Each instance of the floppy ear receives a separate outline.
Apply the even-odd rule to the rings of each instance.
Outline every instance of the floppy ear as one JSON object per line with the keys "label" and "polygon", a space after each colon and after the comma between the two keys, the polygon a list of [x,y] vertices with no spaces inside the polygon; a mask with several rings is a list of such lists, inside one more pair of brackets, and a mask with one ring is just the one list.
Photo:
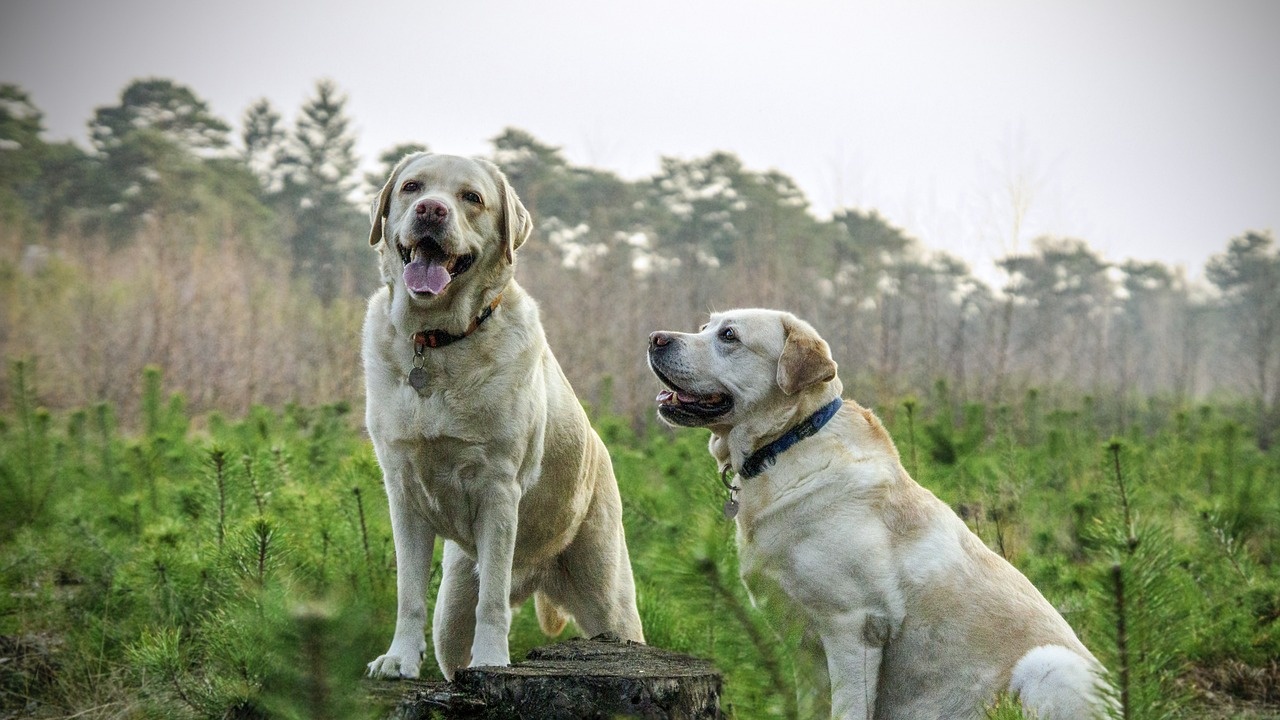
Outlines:
{"label": "floppy ear", "polygon": [[499,221],[504,245],[504,254],[508,263],[514,262],[514,253],[529,237],[533,228],[531,217],[503,172],[495,164],[483,159],[479,159],[495,179],[502,197],[502,213]]}
{"label": "floppy ear", "polygon": [[370,208],[370,215],[371,227],[369,239],[370,246],[375,246],[383,239],[385,221],[389,213],[389,206],[395,187],[397,176],[403,167],[410,161],[428,153],[417,152],[407,155],[398,162],[390,174],[379,194],[373,201]]}
{"label": "floppy ear", "polygon": [[798,324],[789,320],[783,320],[783,326],[786,337],[783,349],[778,362],[776,381],[785,394],[791,395],[816,384],[830,381],[836,377],[837,364],[832,358],[827,344],[808,324]]}

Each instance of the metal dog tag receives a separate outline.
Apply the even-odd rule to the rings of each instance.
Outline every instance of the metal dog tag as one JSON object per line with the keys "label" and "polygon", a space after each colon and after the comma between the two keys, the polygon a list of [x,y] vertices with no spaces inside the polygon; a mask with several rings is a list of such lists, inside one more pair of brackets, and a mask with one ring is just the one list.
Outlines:
{"label": "metal dog tag", "polygon": [[428,374],[422,367],[413,367],[409,373],[408,378],[408,382],[414,389],[420,393],[425,389],[428,383]]}
{"label": "metal dog tag", "polygon": [[736,499],[731,498],[723,503],[723,513],[726,520],[731,520],[735,518],[739,509],[739,504]]}

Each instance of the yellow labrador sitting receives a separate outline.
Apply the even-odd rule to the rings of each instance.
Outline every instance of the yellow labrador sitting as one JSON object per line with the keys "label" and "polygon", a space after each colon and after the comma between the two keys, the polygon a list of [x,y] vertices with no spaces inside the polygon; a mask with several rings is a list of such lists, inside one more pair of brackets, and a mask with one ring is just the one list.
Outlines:
{"label": "yellow labrador sitting", "polygon": [[1039,719],[1074,720],[1103,716],[1107,705],[1101,667],[1059,614],[1020,572],[985,546],[948,507],[906,474],[890,437],[872,412],[840,397],[843,390],[827,345],[811,326],[788,313],[766,310],[739,310],[714,314],[699,333],[655,332],[650,336],[649,365],[666,389],[657,396],[659,415],[671,424],[711,429],[710,451],[723,471],[736,471],[736,523],[742,578],[755,599],[777,600],[800,620],[820,666],[833,717],[890,719],[977,718],[1000,691],[1014,692]]}
{"label": "yellow labrador sitting", "polygon": [[425,646],[426,597],[436,536],[444,538],[443,573],[432,624],[436,659],[446,679],[467,666],[509,664],[508,637],[512,608],[534,594],[539,622],[548,635],[559,634],[569,613],[588,636],[611,631],[626,639],[643,641],[621,517],[621,503],[608,452],[592,428],[545,340],[537,306],[513,278],[515,253],[533,229],[529,215],[499,169],[487,161],[420,153],[401,160],[372,206],[370,244],[377,248],[383,285],[370,299],[364,326],[363,353],[367,393],[366,421],[384,477],[394,536],[398,591],[397,623],[389,650],[367,666],[374,677],[418,677]]}

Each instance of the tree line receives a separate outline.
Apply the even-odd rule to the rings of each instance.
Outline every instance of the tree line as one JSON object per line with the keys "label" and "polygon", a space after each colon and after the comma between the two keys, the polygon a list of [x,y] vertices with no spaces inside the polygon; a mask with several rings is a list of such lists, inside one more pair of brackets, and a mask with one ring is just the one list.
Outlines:
{"label": "tree line", "polygon": [[[1209,398],[1235,401],[1265,447],[1280,424],[1280,260],[1271,230],[1245,230],[1226,245],[1206,266],[1206,284],[1158,262],[1107,260],[1080,238],[1043,236],[997,262],[1004,280],[995,287],[976,277],[963,261],[905,232],[872,208],[841,208],[821,218],[792,179],[776,170],[756,171],[726,151],[690,159],[664,156],[655,175],[635,180],[569,162],[560,150],[512,127],[493,139],[490,157],[504,169],[536,220],[535,236],[521,251],[518,277],[540,302],[549,338],[575,388],[590,406],[648,423],[653,385],[643,362],[646,334],[656,328],[695,328],[710,310],[755,305],[789,309],[811,321],[830,341],[848,391],[870,405],[888,407],[910,395],[936,394],[959,413],[970,401],[1010,406],[1032,395],[1088,394],[1098,412],[1122,427],[1152,405],[1180,409]],[[0,275],[6,306],[0,348],[5,356],[37,359],[41,401],[55,407],[102,400],[129,405],[147,364],[158,364],[198,409],[242,413],[252,404],[360,402],[358,332],[362,301],[377,281],[367,245],[367,204],[398,157],[429,145],[411,142],[385,149],[374,172],[362,177],[345,96],[331,81],[319,81],[291,123],[265,98],[244,110],[238,135],[193,90],[171,80],[150,77],[129,83],[116,105],[98,108],[89,122],[89,147],[45,140],[41,112],[19,86],[0,85]]]}

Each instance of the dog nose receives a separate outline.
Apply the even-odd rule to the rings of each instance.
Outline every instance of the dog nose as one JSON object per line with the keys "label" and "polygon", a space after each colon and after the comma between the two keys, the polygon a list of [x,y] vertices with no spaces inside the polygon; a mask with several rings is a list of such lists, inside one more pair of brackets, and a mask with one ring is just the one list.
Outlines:
{"label": "dog nose", "polygon": [[443,203],[437,200],[431,199],[423,199],[415,207],[416,213],[420,219],[435,222],[443,221],[448,217],[449,211],[448,207]]}
{"label": "dog nose", "polygon": [[668,333],[662,332],[652,332],[649,337],[651,350],[664,347],[670,343],[672,338]]}

